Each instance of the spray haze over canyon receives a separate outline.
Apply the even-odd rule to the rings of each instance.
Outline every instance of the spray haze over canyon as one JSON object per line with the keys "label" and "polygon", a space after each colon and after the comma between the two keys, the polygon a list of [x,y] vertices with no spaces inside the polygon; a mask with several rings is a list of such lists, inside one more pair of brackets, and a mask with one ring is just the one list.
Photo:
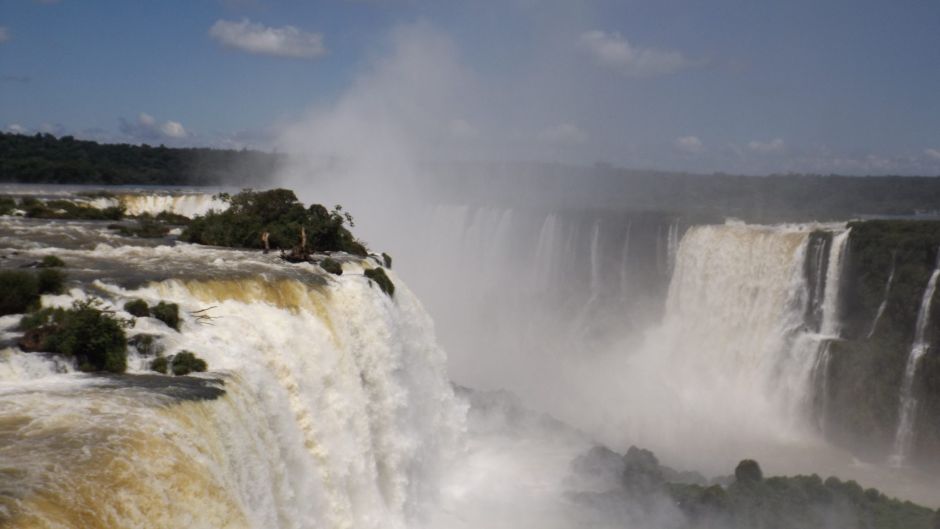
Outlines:
{"label": "spray haze over canyon", "polygon": [[[204,38],[226,53],[316,65],[340,61],[330,97],[303,94],[308,78],[284,90],[285,107],[257,142],[214,138],[174,119],[123,120],[119,139],[78,134],[79,139],[162,144],[108,146],[9,127],[0,144],[0,276],[5,290],[0,327],[0,527],[466,528],[503,527],[744,528],[936,527],[940,520],[940,308],[936,307],[940,259],[940,158],[931,147],[901,145],[915,134],[940,139],[920,113],[896,140],[855,130],[840,106],[810,126],[805,117],[829,104],[809,97],[799,113],[762,91],[775,82],[791,104],[798,90],[782,77],[743,78],[739,94],[718,78],[729,72],[765,71],[718,48],[671,45],[647,30],[639,42],[603,23],[601,4],[525,1],[506,8],[529,16],[519,23],[462,7],[422,6],[423,16],[394,16],[381,29],[361,13],[390,13],[394,6],[353,3],[337,8],[356,31],[345,37],[253,22],[272,6],[226,1],[223,9],[252,16],[214,21]],[[121,332],[120,365],[116,368],[104,337],[83,350],[82,329],[95,325],[96,338]],[[735,97],[761,108],[758,116],[729,112]],[[890,107],[883,128],[896,132],[907,114]],[[811,71],[826,68],[805,58],[794,43],[791,57]],[[858,105],[882,89],[870,86],[845,100]],[[365,40],[354,61],[339,45]],[[203,143],[257,150],[188,150]],[[758,124],[774,116],[785,139]]]}

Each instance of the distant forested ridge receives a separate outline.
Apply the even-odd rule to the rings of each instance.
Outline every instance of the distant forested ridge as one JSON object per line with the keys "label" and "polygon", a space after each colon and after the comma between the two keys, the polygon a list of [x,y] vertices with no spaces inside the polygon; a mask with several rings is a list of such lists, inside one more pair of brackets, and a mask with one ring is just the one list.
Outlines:
{"label": "distant forested ridge", "polygon": [[76,139],[70,136],[58,138],[49,134],[27,135],[0,133],[0,182],[72,184],[125,185],[178,185],[259,184],[269,181],[287,157],[283,155],[250,150],[228,150],[204,148],[171,148],[162,146],[119,144],[104,144]]}

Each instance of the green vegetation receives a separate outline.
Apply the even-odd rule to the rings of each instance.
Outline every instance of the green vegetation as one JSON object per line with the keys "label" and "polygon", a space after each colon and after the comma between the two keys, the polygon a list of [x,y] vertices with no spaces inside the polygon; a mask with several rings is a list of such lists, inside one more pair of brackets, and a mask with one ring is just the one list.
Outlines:
{"label": "green vegetation", "polygon": [[26,350],[39,350],[58,354],[75,359],[79,368],[83,371],[105,371],[120,373],[125,372],[127,340],[123,329],[129,326],[129,322],[115,318],[112,314],[100,308],[100,301],[94,299],[86,301],[75,301],[70,309],[43,309],[28,315],[21,320],[20,328],[26,332],[19,344]]}
{"label": "green vegetation", "polygon": [[388,254],[383,252],[381,255],[382,255],[383,260],[385,268],[391,269],[392,267],[392,257]]}
{"label": "green vegetation", "polygon": [[124,308],[125,311],[136,317],[150,317],[150,307],[143,299],[135,299],[125,303]]}
{"label": "green vegetation", "polygon": [[44,257],[41,261],[38,266],[41,268],[58,268],[66,266],[65,262],[57,256],[50,255]]}
{"label": "green vegetation", "polygon": [[343,271],[342,266],[340,262],[334,259],[330,258],[325,258],[319,262],[320,267],[325,271],[332,274],[337,275],[342,275]]}
{"label": "green vegetation", "polygon": [[2,270],[0,274],[0,315],[17,314],[26,312],[31,306],[38,305],[39,297],[38,281],[35,273],[19,270]]}
{"label": "green vegetation", "polygon": [[39,306],[39,297],[43,294],[60,294],[64,287],[65,276],[60,270],[45,268],[39,270],[38,273],[24,270],[0,270],[0,315],[24,313]]}
{"label": "green vegetation", "polygon": [[864,489],[854,481],[842,481],[833,477],[823,480],[818,475],[785,477],[763,477],[759,464],[752,460],[744,460],[737,466],[735,479],[722,478],[719,484],[694,483],[675,478],[684,474],[659,464],[653,452],[632,447],[622,458],[607,449],[598,447],[575,461],[574,470],[594,474],[613,471],[619,475],[617,495],[606,493],[581,493],[577,499],[590,505],[603,498],[615,497],[626,503],[625,512],[659,512],[663,505],[675,506],[676,511],[669,526],[678,529],[799,529],[833,527],[852,527],[872,529],[932,529],[936,514],[930,509],[888,497],[875,489]]}
{"label": "green vegetation", "polygon": [[230,203],[230,207],[221,213],[213,211],[192,221],[181,236],[181,240],[192,243],[239,248],[263,248],[262,234],[268,233],[271,247],[286,249],[299,244],[302,228],[306,234],[307,247],[313,251],[342,251],[361,256],[367,256],[366,248],[346,229],[346,224],[353,225],[352,217],[338,205],[331,211],[320,205],[315,204],[306,209],[291,190],[275,189],[267,191],[256,191],[246,190],[232,196],[222,195],[223,199]]}
{"label": "green vegetation", "polygon": [[70,136],[58,138],[48,134],[38,134],[31,136],[0,133],[0,181],[13,182],[95,184],[115,185],[124,184],[204,185],[261,182],[270,180],[284,159],[283,155],[244,150],[239,151],[198,148],[177,149],[160,146],[117,144],[101,144],[91,141],[77,140]]}
{"label": "green vegetation", "polygon": [[11,197],[7,196],[0,196],[0,215],[10,215],[17,206],[16,200]]}
{"label": "green vegetation", "polygon": [[169,361],[167,357],[159,356],[152,361],[149,368],[153,371],[164,374],[167,374],[169,370]]}
{"label": "green vegetation", "polygon": [[[884,457],[891,448],[898,422],[898,397],[905,367],[914,338],[917,315],[928,280],[935,266],[940,242],[940,222],[888,220],[852,222],[842,280],[841,305],[845,339],[830,345],[831,358],[828,371],[828,393],[818,404],[828,408],[820,410],[827,419],[827,434],[833,440],[869,457]],[[921,455],[922,463],[937,465],[936,458],[928,454],[940,454],[940,424],[931,418],[940,415],[940,349],[932,346],[921,362],[915,382],[915,394],[919,401],[914,453]],[[929,329],[940,329],[940,310],[933,310]],[[875,325],[875,317],[883,301],[885,309]],[[935,333],[928,337],[935,345],[940,336]],[[893,270],[894,274],[888,289],[888,279]]]}
{"label": "green vegetation", "polygon": [[173,356],[170,365],[170,369],[174,375],[179,376],[186,375],[192,372],[203,372],[207,370],[207,363],[203,360],[199,358],[192,352],[184,350]]}
{"label": "green vegetation", "polygon": [[172,329],[179,331],[180,322],[178,305],[174,303],[166,303],[162,301],[150,308],[150,312],[151,316],[163,322]]}
{"label": "green vegetation", "polygon": [[208,367],[206,362],[198,357],[194,353],[184,350],[170,357],[159,356],[150,363],[150,370],[164,374],[171,373],[176,376],[182,376],[187,375],[193,372],[205,372]]}
{"label": "green vegetation", "polygon": [[28,197],[21,200],[20,207],[25,210],[26,217],[35,218],[81,220],[120,220],[124,215],[125,211],[123,207],[111,207],[100,209],[84,204],[63,200],[52,200],[44,202],[32,197]]}
{"label": "green vegetation", "polygon": [[37,276],[38,294],[61,294],[64,289],[65,275],[59,270],[49,268],[39,269]]}
{"label": "green vegetation", "polygon": [[395,286],[385,272],[383,268],[380,267],[376,268],[365,270],[364,275],[371,280],[376,282],[383,292],[390,296],[394,295]]}

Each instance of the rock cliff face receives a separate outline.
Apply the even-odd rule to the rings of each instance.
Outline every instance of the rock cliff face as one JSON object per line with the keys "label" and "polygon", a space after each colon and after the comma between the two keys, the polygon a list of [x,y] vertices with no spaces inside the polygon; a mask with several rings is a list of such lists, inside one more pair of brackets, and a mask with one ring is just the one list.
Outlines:
{"label": "rock cliff face", "polygon": [[835,441],[849,445],[870,457],[878,458],[896,452],[904,398],[903,391],[906,368],[917,340],[918,318],[924,319],[920,335],[924,348],[914,361],[909,396],[914,402],[911,416],[913,431],[908,462],[930,463],[940,451],[940,352],[936,346],[940,335],[940,311],[930,309],[937,302],[935,292],[927,291],[931,276],[936,268],[938,248],[940,244],[940,223],[907,221],[867,221],[852,224],[843,274],[843,287],[840,299],[844,340],[831,343],[829,365],[823,385],[817,385],[816,392],[826,392],[817,402],[827,420],[824,425],[827,435]]}

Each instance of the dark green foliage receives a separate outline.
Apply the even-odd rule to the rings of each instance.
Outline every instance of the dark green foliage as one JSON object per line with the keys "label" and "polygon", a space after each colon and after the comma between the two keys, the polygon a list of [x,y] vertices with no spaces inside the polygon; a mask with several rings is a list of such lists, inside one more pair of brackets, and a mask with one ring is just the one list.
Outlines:
{"label": "dark green foliage", "polygon": [[190,217],[166,211],[162,211],[153,218],[158,222],[173,225],[180,225],[178,226],[188,225],[191,221]]}
{"label": "dark green foliage", "polygon": [[133,346],[139,354],[146,356],[154,355],[158,353],[162,348],[155,335],[148,334],[137,334],[128,339],[128,345]]}
{"label": "dark green foliage", "polygon": [[56,256],[51,255],[43,257],[43,258],[38,266],[41,268],[50,268],[65,267],[66,263]]}
{"label": "dark green foliage", "polygon": [[161,301],[156,305],[150,308],[151,316],[163,322],[172,329],[179,331],[180,322],[178,305],[174,303],[166,303]]}
{"label": "dark green foliage", "polygon": [[128,323],[114,318],[111,314],[100,309],[100,303],[96,300],[76,301],[70,309],[45,309],[22,320],[20,327],[34,331],[34,337],[41,337],[41,350],[75,358],[80,369],[84,371],[106,371],[120,373],[126,370],[126,354],[127,342],[124,330]]}
{"label": "dark green foliage", "polygon": [[24,313],[31,307],[39,303],[39,283],[35,273],[19,270],[2,270],[0,274],[0,315]]}
{"label": "dark green foliage", "polygon": [[112,224],[107,227],[118,231],[121,235],[129,237],[150,238],[161,238],[166,236],[171,229],[167,226],[157,222],[149,218],[142,218],[133,224]]}
{"label": "dark green foliage", "polygon": [[763,478],[763,474],[759,465],[755,460],[745,459],[740,462],[735,469],[735,477],[737,482],[743,484],[760,482]]}
{"label": "dark green foliage", "polygon": [[7,215],[11,214],[16,207],[16,201],[12,197],[6,196],[0,196],[0,215]]}
{"label": "dark green foliage", "polygon": [[331,211],[318,204],[305,208],[292,191],[283,188],[266,191],[256,191],[246,190],[233,196],[221,196],[230,203],[230,207],[222,212],[210,212],[206,215],[192,220],[181,236],[181,240],[198,244],[242,248],[264,248],[261,237],[264,232],[269,233],[269,241],[272,248],[290,249],[299,244],[302,227],[306,230],[308,248],[312,251],[341,251],[362,256],[368,255],[365,247],[357,241],[345,226],[348,222],[352,226],[352,217],[338,206]]}
{"label": "dark green foliage", "polygon": [[168,374],[169,363],[166,357],[161,356],[156,358],[151,362],[150,366],[150,370],[164,374]]}
{"label": "dark green foliage", "polygon": [[[914,338],[917,315],[928,280],[936,264],[937,252],[940,247],[940,222],[872,220],[852,223],[842,281],[841,315],[846,339],[830,345],[831,359],[827,373],[829,394],[819,404],[828,406],[823,415],[827,418],[827,433],[832,440],[849,447],[857,453],[873,458],[884,457],[891,448],[898,422],[898,397],[906,364]],[[930,418],[940,415],[940,369],[936,355],[940,333],[928,332],[928,339],[932,345],[919,367],[914,389],[918,401],[914,454],[920,454],[923,463],[937,465],[939,460],[930,454],[940,453],[940,424]],[[927,330],[940,328],[940,310],[934,310]],[[886,309],[873,327],[875,317],[883,301]],[[893,268],[894,275],[889,288],[888,279]]]}
{"label": "dark green foliage", "polygon": [[136,317],[146,317],[150,316],[150,307],[143,299],[136,299],[125,303],[124,308],[125,311]]}
{"label": "dark green foliage", "polygon": [[65,274],[56,269],[50,268],[39,269],[37,274],[38,290],[40,294],[61,294],[64,288]]}
{"label": "dark green foliage", "polygon": [[[0,134],[0,180],[10,182],[104,184],[108,185],[127,184],[201,185],[258,182],[270,180],[285,159],[284,155],[245,150],[240,151],[199,148],[169,148],[162,146],[115,144],[101,144],[91,141],[84,141],[65,136],[58,139],[48,134],[24,135]],[[95,191],[93,198],[97,198],[100,192]]]}
{"label": "dark green foliage", "polygon": [[[664,503],[675,506],[679,512],[670,526],[679,529],[807,529],[835,527],[877,529],[932,529],[935,515],[931,509],[889,498],[875,489],[864,489],[854,481],[842,481],[832,476],[824,481],[818,475],[762,478],[756,461],[744,460],[736,468],[737,481],[726,487],[671,482],[661,477],[676,472],[659,464],[652,452],[633,447],[624,458],[622,485],[617,494],[633,509],[647,510]],[[583,466],[580,470],[596,473],[599,469]],[[592,493],[582,495],[589,499]]]}
{"label": "dark green foliage", "polygon": [[385,268],[391,269],[392,267],[392,257],[388,254],[383,252],[381,255],[382,255],[383,260]]}
{"label": "dark green foliage", "polygon": [[376,268],[365,270],[364,275],[371,280],[376,282],[383,292],[390,296],[394,295],[395,286],[386,274],[383,268],[380,267]]}
{"label": "dark green foliage", "polygon": [[319,262],[320,267],[327,272],[336,275],[342,275],[343,271],[342,266],[340,262],[331,258],[325,258]]}
{"label": "dark green foliage", "polygon": [[192,372],[202,372],[206,371],[208,366],[205,361],[197,357],[194,353],[184,350],[173,356],[170,367],[173,374],[177,376],[187,375]]}
{"label": "dark green foliage", "polygon": [[52,200],[45,202],[24,199],[22,205],[25,209],[27,217],[35,218],[58,219],[87,220],[120,220],[124,215],[124,207],[111,207],[99,209],[86,204],[78,203],[65,200]]}

